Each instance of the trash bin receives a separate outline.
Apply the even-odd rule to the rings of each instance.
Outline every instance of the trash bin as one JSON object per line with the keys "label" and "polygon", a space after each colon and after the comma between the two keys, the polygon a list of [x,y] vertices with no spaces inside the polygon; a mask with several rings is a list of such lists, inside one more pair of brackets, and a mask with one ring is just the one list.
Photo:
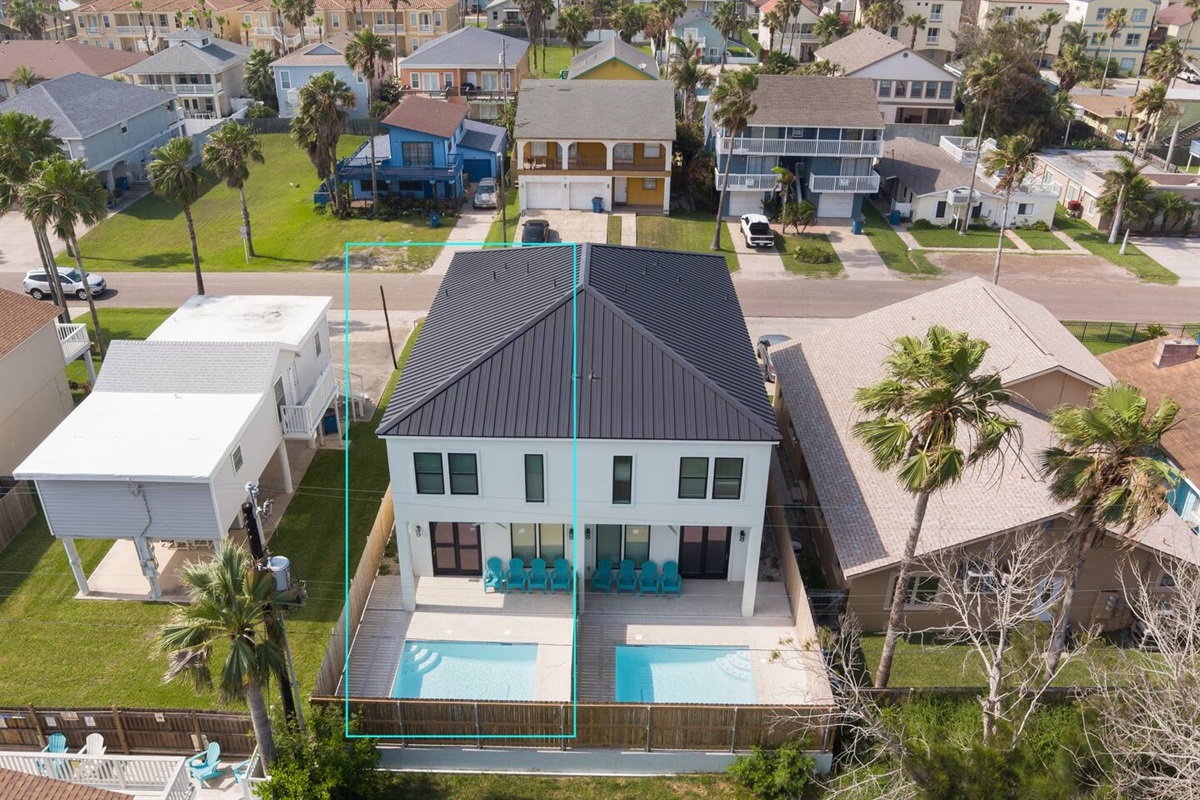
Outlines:
{"label": "trash bin", "polygon": [[889,223],[894,226],[899,225],[901,216],[899,210],[891,210],[889,218]]}
{"label": "trash bin", "polygon": [[429,226],[432,228],[438,228],[440,225],[441,218],[439,213],[433,211],[429,216]]}
{"label": "trash bin", "polygon": [[338,426],[337,411],[331,408],[327,410],[322,420],[322,432],[326,435],[332,435],[337,432]]}
{"label": "trash bin", "polygon": [[852,222],[852,234],[862,234],[864,229],[864,218],[860,217],[855,217]]}
{"label": "trash bin", "polygon": [[592,197],[592,209],[594,213],[603,213],[603,197]]}

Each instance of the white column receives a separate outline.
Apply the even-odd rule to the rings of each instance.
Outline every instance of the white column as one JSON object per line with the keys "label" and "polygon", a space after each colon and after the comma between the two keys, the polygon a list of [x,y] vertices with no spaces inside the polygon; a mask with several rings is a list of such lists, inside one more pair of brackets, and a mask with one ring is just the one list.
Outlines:
{"label": "white column", "polygon": [[611,171],[613,170],[614,153],[614,144],[605,142],[606,156],[606,170]]}
{"label": "white column", "polygon": [[90,349],[81,356],[87,372],[90,384],[94,387],[97,377]]}
{"label": "white column", "polygon": [[742,617],[753,617],[755,604],[763,527],[758,525],[747,529],[747,543],[743,581],[742,610]]}
{"label": "white column", "polygon": [[290,470],[290,464],[287,449],[287,439],[281,439],[277,447],[277,453],[282,474],[284,492],[288,494],[293,493],[294,489],[293,482]]}
{"label": "white column", "polygon": [[62,542],[73,574],[79,590],[80,595],[85,596],[89,595],[89,589],[84,571],[72,537],[61,537]]}
{"label": "white column", "polygon": [[[402,594],[402,608],[407,612],[415,611],[416,605],[415,598],[416,578],[413,571],[412,548],[411,538],[415,532],[415,527],[407,523],[401,524],[398,520],[394,528],[397,545],[397,555]],[[431,535],[430,531],[423,531],[423,535]]]}
{"label": "white column", "polygon": [[559,141],[557,144],[559,148],[561,163],[561,169],[566,171],[569,167],[568,162],[569,146],[570,142]]}
{"label": "white column", "polygon": [[671,186],[671,178],[669,176],[664,179],[663,210],[664,214],[669,214],[670,208]]}

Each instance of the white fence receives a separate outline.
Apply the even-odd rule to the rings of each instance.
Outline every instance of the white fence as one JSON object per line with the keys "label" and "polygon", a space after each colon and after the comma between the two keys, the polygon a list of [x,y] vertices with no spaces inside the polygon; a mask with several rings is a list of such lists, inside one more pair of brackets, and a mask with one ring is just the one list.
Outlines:
{"label": "white fence", "polygon": [[872,193],[879,190],[880,176],[874,173],[870,175],[856,176],[830,175],[811,175],[808,180],[808,188],[814,192]]}
{"label": "white fence", "polygon": [[[764,155],[825,156],[877,157],[883,154],[883,140],[832,140],[734,137],[733,142],[733,154]],[[717,145],[720,154],[729,153],[730,137],[720,136]]]}
{"label": "white fence", "polygon": [[186,769],[186,759],[180,757],[158,756],[97,756],[69,753],[38,753],[5,751],[0,753],[0,768],[86,786],[133,793],[162,800],[190,800],[195,794]]}

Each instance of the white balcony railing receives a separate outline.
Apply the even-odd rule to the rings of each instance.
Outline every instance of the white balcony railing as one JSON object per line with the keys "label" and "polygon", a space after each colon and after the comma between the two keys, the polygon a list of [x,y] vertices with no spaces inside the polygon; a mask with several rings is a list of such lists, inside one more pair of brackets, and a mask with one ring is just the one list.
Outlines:
{"label": "white balcony railing", "polygon": [[164,85],[159,86],[158,88],[164,88],[176,94],[201,95],[214,95],[220,93],[223,87],[219,81],[211,84],[187,84],[179,83],[168,86]]}
{"label": "white balcony railing", "polygon": [[255,36],[264,36],[273,37],[278,36],[280,32],[278,27],[271,26],[273,27],[254,27],[251,33]]}
{"label": "white balcony railing", "polygon": [[954,137],[942,136],[939,142],[940,148],[961,164],[969,167],[977,162],[976,137]]}
{"label": "white balcony railing", "polygon": [[857,176],[829,175],[813,175],[808,178],[808,187],[812,192],[851,193],[872,193],[879,190],[880,177],[876,174]]}
{"label": "white balcony railing", "polygon": [[325,412],[333,402],[337,389],[332,367],[327,365],[314,386],[300,405],[283,405],[280,410],[284,438],[307,439],[312,438]]}
{"label": "white balcony railing", "polygon": [[71,324],[55,323],[65,363],[70,363],[90,350],[90,342],[85,324]]}
{"label": "white balcony railing", "polygon": [[148,33],[148,28],[144,26],[117,26],[116,31],[118,35],[125,35],[142,36]]}
{"label": "white balcony railing", "polygon": [[[878,157],[883,154],[883,140],[831,140],[734,137],[733,142],[733,154],[738,155],[772,155]],[[728,152],[730,138],[722,136],[718,141],[718,153],[723,154]]]}
{"label": "white balcony railing", "polygon": [[[777,175],[773,173],[766,174],[729,174],[728,179],[728,188],[732,191],[770,191],[776,187],[778,180]],[[723,174],[717,169],[716,176],[716,187],[719,192],[724,186]]]}
{"label": "white balcony railing", "polygon": [[385,23],[383,24],[375,24],[371,26],[372,31],[378,35],[392,35],[393,33],[402,34],[406,33],[406,26],[402,23],[395,27],[390,23]]}
{"label": "white balcony railing", "polygon": [[186,759],[179,757],[157,756],[128,756],[114,755],[94,756],[71,753],[61,754],[3,751],[0,754],[0,768],[31,775],[42,776],[69,783],[124,792],[156,800],[189,800],[194,793],[186,770]]}

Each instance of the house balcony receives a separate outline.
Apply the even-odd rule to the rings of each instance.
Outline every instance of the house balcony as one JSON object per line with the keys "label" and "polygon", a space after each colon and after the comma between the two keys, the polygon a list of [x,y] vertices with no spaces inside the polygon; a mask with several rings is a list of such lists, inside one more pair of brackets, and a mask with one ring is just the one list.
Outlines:
{"label": "house balcony", "polygon": [[952,157],[962,165],[969,167],[973,166],[978,160],[978,154],[975,147],[976,141],[975,137],[954,137],[942,136],[939,145],[941,149]]}
{"label": "house balcony", "polygon": [[629,171],[640,172],[663,172],[669,169],[662,158],[657,159],[614,159],[612,169],[617,172]]}
{"label": "house balcony", "polygon": [[[883,140],[831,140],[734,137],[733,142],[733,155],[819,156],[846,157],[878,157],[883,154]],[[730,141],[729,137],[719,136],[717,142],[718,153],[724,154],[729,152]]]}
{"label": "house balcony", "polygon": [[211,84],[190,84],[178,83],[171,85],[162,85],[155,87],[162,89],[181,95],[215,95],[222,92],[223,86],[219,81]]}
{"label": "house balcony", "polygon": [[140,800],[189,800],[196,795],[187,771],[185,758],[165,756],[134,756],[112,755],[94,756],[75,753],[60,754],[40,752],[0,751],[0,768],[30,775],[48,777],[62,782],[134,795]]}
{"label": "house balcony", "polygon": [[325,30],[323,27],[315,26],[306,26],[302,29],[305,35],[311,37],[318,37],[324,34]]}
{"label": "house balcony", "polygon": [[[729,191],[751,191],[760,192],[773,190],[777,186],[778,177],[774,172],[765,174],[729,174],[727,183]],[[716,190],[721,191],[726,185],[721,170],[716,170]]]}
{"label": "house balcony", "polygon": [[146,26],[116,26],[115,30],[119,36],[144,36],[151,32],[150,28]]}
{"label": "house balcony", "polygon": [[85,325],[81,324],[70,324],[56,323],[57,332],[65,363],[70,363],[91,350],[91,345]]}
{"label": "house balcony", "polygon": [[252,35],[255,36],[276,37],[281,35],[280,29],[276,26],[270,27],[254,27],[252,30]]}
{"label": "house balcony", "polygon": [[284,405],[280,407],[280,416],[284,439],[312,439],[327,409],[333,404],[337,389],[332,367],[327,364],[314,386],[300,405]]}
{"label": "house balcony", "polygon": [[371,30],[378,35],[385,35],[402,34],[406,33],[406,26],[402,23],[395,27],[390,23],[383,24],[374,24],[370,26]]}
{"label": "house balcony", "polygon": [[826,192],[835,193],[873,193],[878,191],[880,182],[879,175],[873,173],[869,175],[850,176],[840,175],[813,175],[808,178],[807,182],[809,190],[818,193]]}

